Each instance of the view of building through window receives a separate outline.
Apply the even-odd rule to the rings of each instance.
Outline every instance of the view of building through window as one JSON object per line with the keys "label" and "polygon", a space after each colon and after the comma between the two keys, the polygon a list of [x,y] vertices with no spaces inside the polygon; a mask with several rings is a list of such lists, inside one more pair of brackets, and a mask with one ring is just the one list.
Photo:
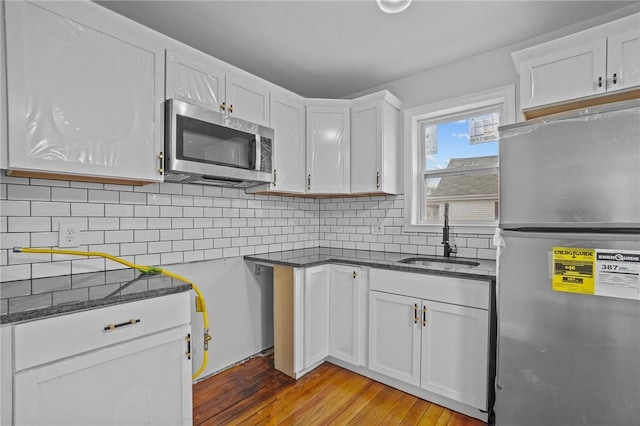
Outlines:
{"label": "view of building through window", "polygon": [[424,141],[423,151],[424,165],[424,188],[421,212],[422,220],[427,223],[438,223],[443,221],[444,203],[449,203],[449,215],[451,223],[484,223],[494,221],[498,219],[498,143],[499,111],[493,110],[454,119],[426,122],[421,123],[421,134]]}

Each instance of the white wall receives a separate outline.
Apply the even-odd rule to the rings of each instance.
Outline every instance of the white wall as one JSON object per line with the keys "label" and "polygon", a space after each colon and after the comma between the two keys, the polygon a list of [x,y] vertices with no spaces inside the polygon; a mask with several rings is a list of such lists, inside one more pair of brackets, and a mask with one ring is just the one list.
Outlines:
{"label": "white wall", "polygon": [[[201,378],[273,346],[273,281],[271,268],[261,267],[258,275],[255,271],[255,264],[237,258],[225,259],[170,266],[169,271],[182,275],[196,284],[202,293],[206,302],[212,339],[209,345],[209,361],[206,370],[201,374]],[[203,335],[202,316],[192,310],[192,335],[193,367],[195,371],[200,367],[203,355]]]}
{"label": "white wall", "polygon": [[[346,97],[351,98],[387,89],[403,101],[403,109],[436,102],[514,84],[519,87],[519,77],[511,58],[511,53],[529,47],[584,30],[640,11],[640,3],[638,3],[592,19],[531,39],[495,50],[470,57],[435,68],[426,70]],[[517,104],[519,110],[519,98]]]}

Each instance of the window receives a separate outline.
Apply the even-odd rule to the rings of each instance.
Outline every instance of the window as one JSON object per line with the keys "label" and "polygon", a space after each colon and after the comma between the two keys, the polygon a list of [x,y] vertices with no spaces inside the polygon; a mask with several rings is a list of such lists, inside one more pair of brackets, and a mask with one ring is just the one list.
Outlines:
{"label": "window", "polygon": [[499,207],[498,174],[498,126],[514,122],[514,85],[504,88],[430,105],[405,110],[405,134],[407,153],[406,163],[405,229],[409,231],[426,231],[442,228],[444,219],[444,207],[448,204],[450,225],[480,232],[492,233],[497,224]]}

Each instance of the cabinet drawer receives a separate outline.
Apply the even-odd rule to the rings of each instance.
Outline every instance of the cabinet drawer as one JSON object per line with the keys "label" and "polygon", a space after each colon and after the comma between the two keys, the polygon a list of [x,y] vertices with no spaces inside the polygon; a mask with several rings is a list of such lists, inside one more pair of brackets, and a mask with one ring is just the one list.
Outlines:
{"label": "cabinet drawer", "polygon": [[[14,328],[15,372],[28,368],[57,360],[66,357],[86,352],[143,336],[181,325],[190,323],[190,296],[188,291],[176,294],[127,303],[18,324]],[[131,320],[140,320],[132,325]],[[109,325],[116,327],[109,330]]]}
{"label": "cabinet drawer", "polygon": [[378,269],[370,269],[370,290],[374,290],[424,299],[484,309],[489,309],[490,282],[486,281],[473,280],[460,278]]}

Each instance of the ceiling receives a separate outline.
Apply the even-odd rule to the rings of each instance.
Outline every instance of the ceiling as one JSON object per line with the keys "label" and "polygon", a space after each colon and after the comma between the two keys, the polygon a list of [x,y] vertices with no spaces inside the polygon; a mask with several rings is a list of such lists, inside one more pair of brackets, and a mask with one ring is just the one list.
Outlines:
{"label": "ceiling", "polygon": [[219,0],[197,1],[138,0],[120,1],[107,0],[95,2],[195,48],[306,97],[341,98],[413,74],[467,57],[517,43],[636,3],[612,1],[438,1],[415,0],[404,13],[384,14],[374,0],[346,1],[223,1]]}

